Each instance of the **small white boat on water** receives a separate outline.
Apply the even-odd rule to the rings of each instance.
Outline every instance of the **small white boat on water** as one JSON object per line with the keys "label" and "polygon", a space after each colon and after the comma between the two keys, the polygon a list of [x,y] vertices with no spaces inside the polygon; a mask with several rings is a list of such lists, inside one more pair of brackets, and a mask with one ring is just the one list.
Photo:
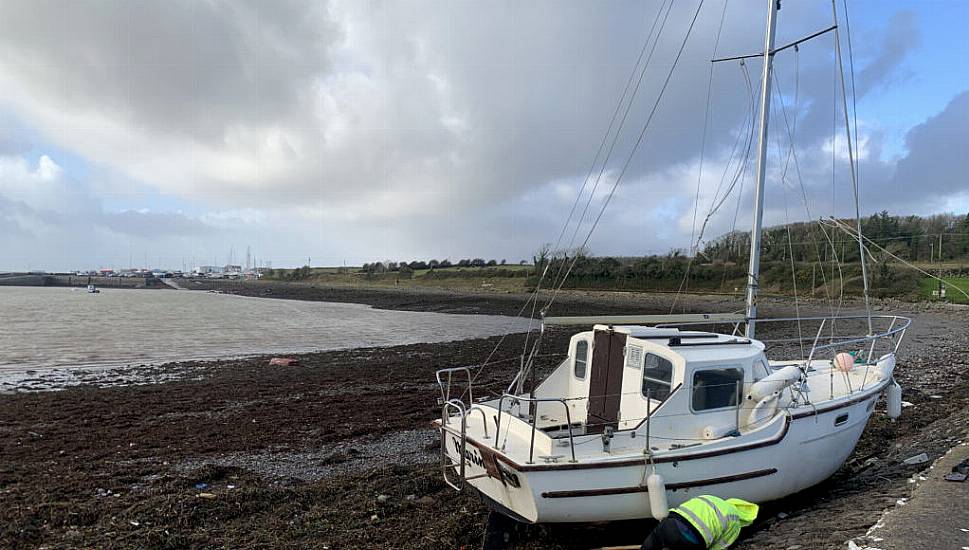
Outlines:
{"label": "small white boat on water", "polygon": [[[858,316],[768,319],[756,315],[772,55],[793,45],[773,47],[778,2],[769,0],[760,103],[760,142],[745,313],[543,318],[543,329],[555,325],[587,327],[570,338],[566,357],[543,381],[531,381],[534,354],[523,359],[521,369],[504,394],[482,401],[474,384],[477,366],[441,369],[436,376],[441,389],[441,467],[446,482],[457,490],[474,489],[495,510],[524,523],[594,522],[667,516],[668,509],[696,495],[710,494],[762,502],[778,499],[820,483],[838,470],[853,451],[882,393],[888,393],[888,415],[896,418],[901,412],[901,389],[893,380],[897,351],[911,320],[897,315],[872,316],[867,305],[867,275],[859,223],[857,232],[868,313]],[[755,326],[779,338],[755,338]]]}
{"label": "small white boat on water", "polygon": [[87,292],[90,293],[100,293],[100,290],[93,284],[88,284],[87,287]]}

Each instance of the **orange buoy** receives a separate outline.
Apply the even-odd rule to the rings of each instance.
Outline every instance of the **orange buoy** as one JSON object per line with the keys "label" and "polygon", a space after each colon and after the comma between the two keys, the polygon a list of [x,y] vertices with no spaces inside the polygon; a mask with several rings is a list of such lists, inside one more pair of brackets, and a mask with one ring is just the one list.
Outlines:
{"label": "orange buoy", "polygon": [[845,352],[841,352],[836,355],[834,363],[837,369],[843,372],[849,372],[853,368],[854,364],[854,357],[849,353]]}

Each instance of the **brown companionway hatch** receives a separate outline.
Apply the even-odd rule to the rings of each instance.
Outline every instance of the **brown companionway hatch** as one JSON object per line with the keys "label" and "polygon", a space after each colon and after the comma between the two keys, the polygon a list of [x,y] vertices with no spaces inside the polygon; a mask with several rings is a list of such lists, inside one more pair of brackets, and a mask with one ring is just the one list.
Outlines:
{"label": "brown companionway hatch", "polygon": [[621,396],[625,346],[627,335],[609,330],[596,330],[594,334],[593,355],[591,367],[588,408],[587,433],[601,433],[607,426],[617,427]]}

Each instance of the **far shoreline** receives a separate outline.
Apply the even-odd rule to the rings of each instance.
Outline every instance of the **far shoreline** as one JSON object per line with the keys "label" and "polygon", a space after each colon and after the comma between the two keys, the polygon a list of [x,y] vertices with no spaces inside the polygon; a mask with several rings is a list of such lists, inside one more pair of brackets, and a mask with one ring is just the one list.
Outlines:
{"label": "far shoreline", "polygon": [[80,275],[54,274],[6,274],[0,277],[0,287],[85,287],[92,283],[99,288],[144,289],[172,289],[169,285],[165,284],[162,279],[142,277],[111,277]]}

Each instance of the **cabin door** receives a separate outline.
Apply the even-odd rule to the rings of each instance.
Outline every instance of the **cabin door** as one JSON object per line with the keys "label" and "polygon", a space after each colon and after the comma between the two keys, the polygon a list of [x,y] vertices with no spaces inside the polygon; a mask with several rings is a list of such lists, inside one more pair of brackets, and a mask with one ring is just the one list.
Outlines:
{"label": "cabin door", "polygon": [[618,417],[620,408],[626,339],[626,335],[609,330],[597,330],[594,335],[593,354],[591,365],[588,402],[587,433],[601,433],[606,426],[618,427]]}

